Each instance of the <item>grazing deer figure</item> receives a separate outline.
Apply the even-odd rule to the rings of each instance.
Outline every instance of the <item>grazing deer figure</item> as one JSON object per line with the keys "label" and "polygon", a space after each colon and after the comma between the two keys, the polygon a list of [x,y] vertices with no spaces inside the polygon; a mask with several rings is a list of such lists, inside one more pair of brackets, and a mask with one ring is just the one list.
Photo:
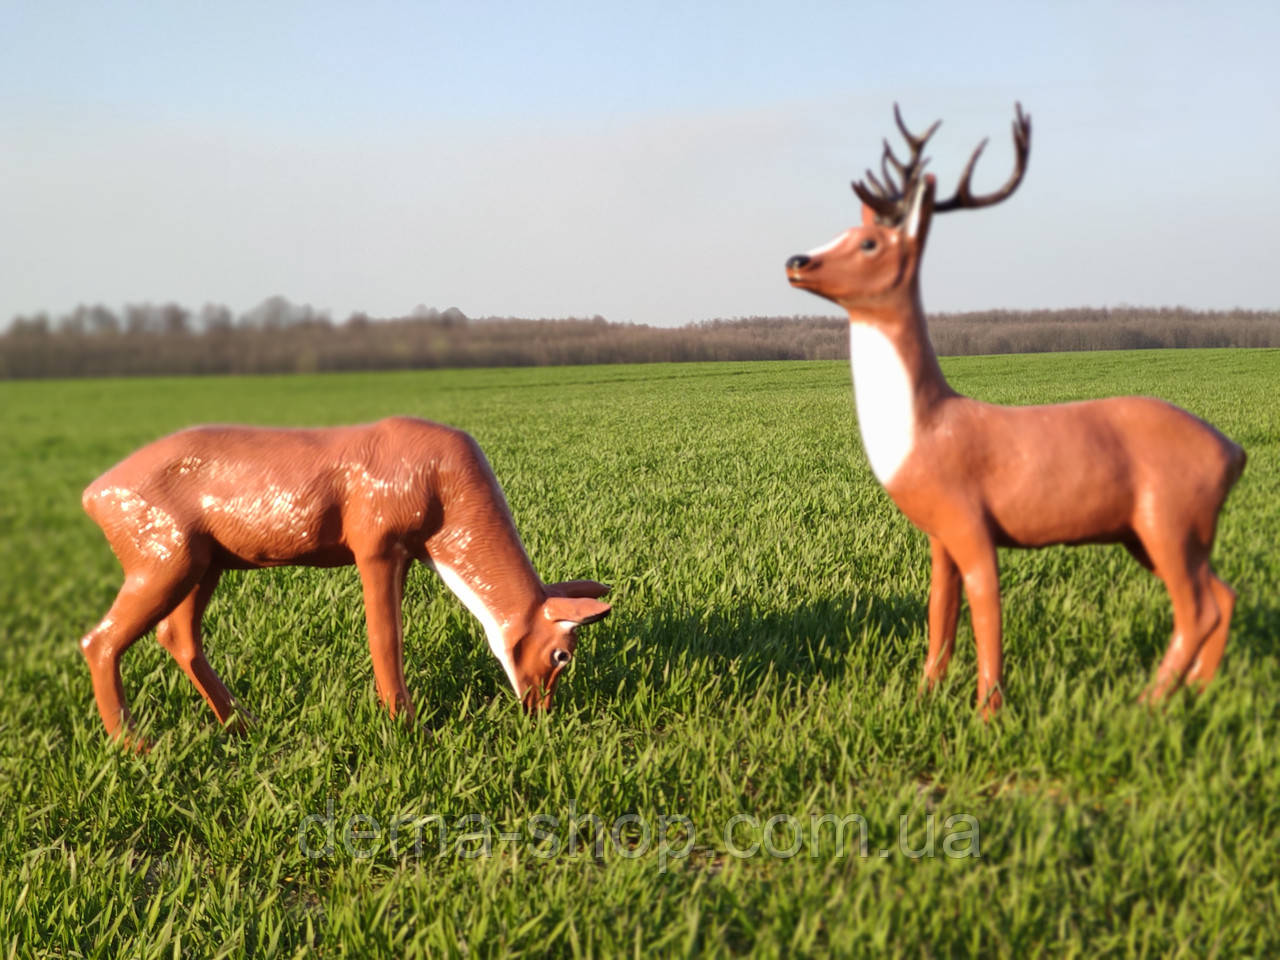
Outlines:
{"label": "grazing deer figure", "polygon": [[125,581],[107,615],[81,640],[102,721],[112,736],[133,730],[118,668],[122,653],[152,627],[224,725],[233,717],[235,701],[203,655],[201,617],[223,571],[286,565],[329,567],[356,564],[361,580],[377,692],[391,714],[414,715],[403,674],[402,596],[409,565],[414,558],[429,564],[479,621],[517,696],[530,711],[548,708],[558,677],[576,650],[576,628],[607,616],[611,605],[598,600],[609,588],[592,580],[543,584],[524,551],[502,492],[479,446],[465,432],[422,420],[395,416],[370,425],[317,429],[279,429],[208,425],[184,430],[143,447],[95,480],[84,492],[83,507],[102,529],[123,568]]}
{"label": "grazing deer figure", "polygon": [[1002,631],[996,548],[1117,541],[1166,584],[1172,603],[1174,631],[1167,651],[1146,697],[1156,701],[1184,680],[1201,687],[1212,679],[1223,654],[1236,594],[1210,569],[1209,558],[1219,510],[1246,463],[1244,451],[1209,424],[1166,402],[1146,397],[1123,397],[1045,406],[1005,407],[958,395],[945,380],[928,336],[920,293],[919,270],[932,214],[988,206],[1011,196],[1024,176],[1030,145],[1030,121],[1018,104],[1013,130],[1017,166],[1008,181],[992,194],[974,196],[969,179],[986,140],[974,151],[950,200],[935,201],[935,178],[923,174],[923,150],[937,123],[920,136],[910,134],[895,105],[896,122],[911,151],[901,163],[885,140],[880,180],[872,173],[852,187],[862,202],[862,223],[820,248],[786,261],[789,283],[833,301],[848,311],[855,400],[864,447],[873,472],[902,512],[929,537],[932,555],[928,650],[922,687],[932,688],[944,674],[954,647],[961,582],[968,597],[978,660],[977,696],[984,716],[990,716],[1002,703]]}

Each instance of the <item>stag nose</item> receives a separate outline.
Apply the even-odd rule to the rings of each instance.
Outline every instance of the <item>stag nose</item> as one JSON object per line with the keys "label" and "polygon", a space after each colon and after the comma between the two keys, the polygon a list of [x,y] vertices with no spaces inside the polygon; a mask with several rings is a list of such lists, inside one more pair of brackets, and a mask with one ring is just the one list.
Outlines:
{"label": "stag nose", "polygon": [[797,270],[802,269],[810,263],[811,259],[808,255],[802,254],[798,254],[789,258],[786,263],[787,270]]}

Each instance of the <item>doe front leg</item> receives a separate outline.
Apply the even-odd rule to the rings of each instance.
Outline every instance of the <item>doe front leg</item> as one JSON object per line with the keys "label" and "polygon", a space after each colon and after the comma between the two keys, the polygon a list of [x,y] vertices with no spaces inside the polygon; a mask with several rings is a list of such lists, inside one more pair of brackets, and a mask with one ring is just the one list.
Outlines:
{"label": "doe front leg", "polygon": [[403,589],[410,557],[403,549],[396,547],[382,553],[356,560],[362,583],[369,643],[378,695],[392,716],[403,715],[412,720],[414,711],[405,682],[403,668],[403,614],[402,609]]}
{"label": "doe front leg", "polygon": [[932,556],[932,566],[928,624],[929,644],[920,691],[932,690],[945,675],[953,652],[958,622],[961,580],[959,568],[938,537],[930,537]]}

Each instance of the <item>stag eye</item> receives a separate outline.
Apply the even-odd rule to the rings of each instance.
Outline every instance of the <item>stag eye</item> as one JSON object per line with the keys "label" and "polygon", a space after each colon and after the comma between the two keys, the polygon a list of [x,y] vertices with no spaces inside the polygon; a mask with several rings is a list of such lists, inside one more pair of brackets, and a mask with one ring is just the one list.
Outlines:
{"label": "stag eye", "polygon": [[873,252],[877,247],[877,241],[873,238],[866,238],[860,242],[860,249],[865,252]]}
{"label": "stag eye", "polygon": [[551,655],[551,662],[553,666],[562,666],[568,663],[573,656],[566,650],[557,648],[552,650]]}

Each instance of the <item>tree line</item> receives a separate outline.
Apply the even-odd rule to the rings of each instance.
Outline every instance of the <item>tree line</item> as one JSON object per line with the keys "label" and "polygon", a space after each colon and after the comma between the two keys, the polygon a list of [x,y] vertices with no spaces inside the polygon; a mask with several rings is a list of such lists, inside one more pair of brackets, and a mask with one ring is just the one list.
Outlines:
{"label": "tree line", "polygon": [[[829,316],[743,317],[667,327],[609,322],[602,317],[535,320],[506,317],[469,318],[456,308],[441,310],[420,306],[406,316],[378,319],[357,312],[338,324],[324,312],[274,296],[239,317],[220,304],[192,311],[175,304],[130,304],[118,314],[101,305],[81,306],[57,319],[43,314],[16,317],[0,338],[0,378],[269,373],[357,370],[725,360],[839,359],[848,357],[846,318]],[[962,355],[1117,349],[1208,347],[1280,347],[1280,311],[1195,311],[1183,308],[1114,307],[1047,310],[1000,310],[933,314],[928,322],[939,355]]]}

